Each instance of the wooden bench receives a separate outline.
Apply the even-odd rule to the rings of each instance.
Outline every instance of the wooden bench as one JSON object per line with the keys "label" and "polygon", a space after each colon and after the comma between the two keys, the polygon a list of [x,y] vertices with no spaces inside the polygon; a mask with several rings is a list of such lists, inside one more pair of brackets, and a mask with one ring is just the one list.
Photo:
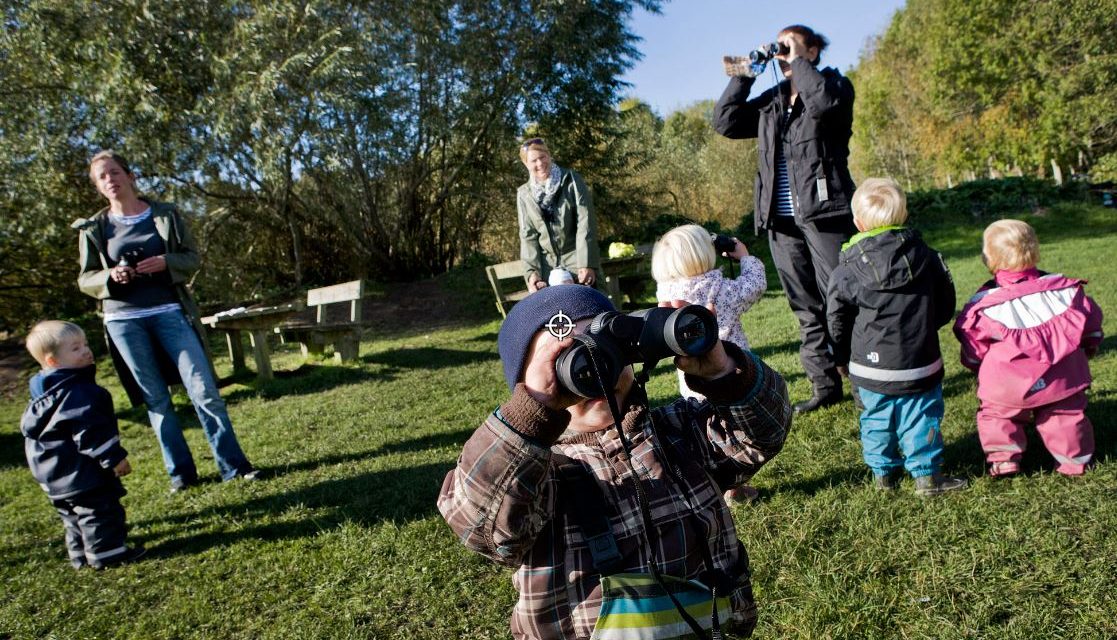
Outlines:
{"label": "wooden bench", "polygon": [[[334,346],[334,359],[344,363],[358,358],[360,334],[363,324],[361,303],[366,294],[366,284],[362,279],[307,291],[307,307],[315,308],[315,321],[302,321],[288,322],[275,328],[283,340],[299,342],[304,357],[323,354],[327,345]],[[327,306],[331,304],[349,302],[348,320],[327,321]]]}
{"label": "wooden bench", "polygon": [[[494,265],[488,265],[485,269],[496,299],[496,307],[503,317],[507,317],[507,311],[517,302],[524,299],[529,293],[527,286],[526,265],[521,259]],[[513,285],[510,281],[515,281]]]}

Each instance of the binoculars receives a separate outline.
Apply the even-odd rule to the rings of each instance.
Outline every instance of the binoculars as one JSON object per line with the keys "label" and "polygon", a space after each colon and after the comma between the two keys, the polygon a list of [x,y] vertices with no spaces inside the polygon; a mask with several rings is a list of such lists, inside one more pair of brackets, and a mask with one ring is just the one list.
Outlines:
{"label": "binoculars", "polygon": [[568,391],[587,398],[603,397],[614,389],[624,368],[630,364],[642,362],[649,366],[665,358],[678,355],[699,356],[709,352],[719,339],[716,319],[711,311],[699,305],[690,305],[678,309],[659,307],[642,310],[627,314],[616,312],[605,312],[594,317],[587,333],[574,336],[575,344],[560,355],[556,362],[556,372],[559,383]]}
{"label": "binoculars", "polygon": [[762,46],[755,50],[750,52],[748,57],[751,63],[765,63],[772,59],[775,55],[787,55],[790,51],[789,47],[782,43],[774,42]]}

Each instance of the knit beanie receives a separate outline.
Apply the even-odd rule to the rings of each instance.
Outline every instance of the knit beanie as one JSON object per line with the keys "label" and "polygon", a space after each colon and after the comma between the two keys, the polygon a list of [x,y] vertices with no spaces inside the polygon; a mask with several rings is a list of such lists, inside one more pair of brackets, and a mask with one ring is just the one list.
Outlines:
{"label": "knit beanie", "polygon": [[501,326],[498,337],[498,349],[509,389],[514,389],[522,374],[528,349],[535,334],[547,324],[560,311],[574,322],[606,311],[615,311],[615,307],[606,296],[592,287],[575,285],[548,286],[531,294],[514,306]]}

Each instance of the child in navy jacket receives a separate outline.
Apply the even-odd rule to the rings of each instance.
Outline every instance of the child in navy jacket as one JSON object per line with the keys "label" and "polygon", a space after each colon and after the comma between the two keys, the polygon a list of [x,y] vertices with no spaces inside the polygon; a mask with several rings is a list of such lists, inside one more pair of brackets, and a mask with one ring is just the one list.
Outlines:
{"label": "child in navy jacket", "polygon": [[33,476],[47,494],[63,521],[70,562],[76,568],[91,566],[97,569],[138,559],[145,551],[126,545],[125,513],[119,499],[126,493],[119,478],[131,472],[126,450],[121,446],[111,395],[95,383],[93,357],[81,328],[71,323],[59,321],[44,321],[35,326],[27,337],[26,347],[44,369],[30,380],[31,401],[21,419],[21,431],[25,439],[25,454]]}

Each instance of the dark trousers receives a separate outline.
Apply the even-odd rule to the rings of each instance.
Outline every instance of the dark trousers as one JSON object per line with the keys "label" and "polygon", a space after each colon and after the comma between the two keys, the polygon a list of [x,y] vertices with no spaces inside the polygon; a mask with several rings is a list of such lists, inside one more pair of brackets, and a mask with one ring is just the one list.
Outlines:
{"label": "dark trousers", "polygon": [[836,370],[826,318],[826,294],[830,276],[837,264],[841,247],[856,231],[851,216],[841,216],[798,225],[792,217],[772,215],[769,220],[768,238],[771,254],[788,303],[798,320],[800,328],[800,358],[805,373],[817,396],[841,392],[841,379]]}
{"label": "dark trousers", "polygon": [[52,503],[61,517],[64,525],[66,542],[70,561],[76,568],[86,564],[96,567],[111,564],[126,551],[126,535],[125,512],[119,500],[126,492],[117,480],[116,485],[89,491],[65,499],[53,499]]}

